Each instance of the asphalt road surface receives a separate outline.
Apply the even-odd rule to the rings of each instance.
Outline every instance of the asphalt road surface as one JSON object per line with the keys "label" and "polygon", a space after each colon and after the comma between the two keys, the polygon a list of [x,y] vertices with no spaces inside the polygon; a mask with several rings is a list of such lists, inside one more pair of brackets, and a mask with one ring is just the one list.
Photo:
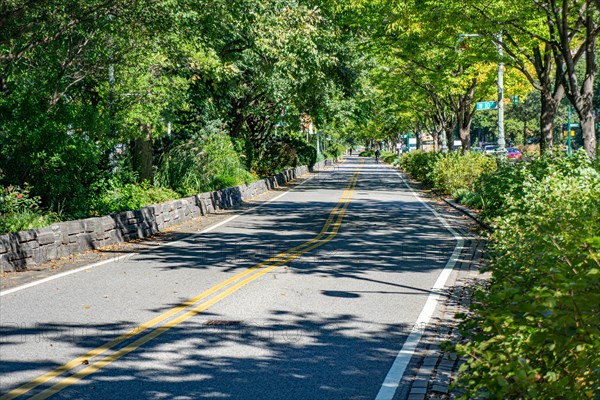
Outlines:
{"label": "asphalt road surface", "polygon": [[399,353],[415,326],[438,279],[459,241],[390,167],[354,157],[340,165],[315,175],[300,186],[260,207],[253,208],[205,232],[119,260],[0,296],[0,395],[0,399],[16,398],[99,399],[369,399],[393,397],[394,389],[386,395],[381,386],[398,378],[398,363],[411,355]]}

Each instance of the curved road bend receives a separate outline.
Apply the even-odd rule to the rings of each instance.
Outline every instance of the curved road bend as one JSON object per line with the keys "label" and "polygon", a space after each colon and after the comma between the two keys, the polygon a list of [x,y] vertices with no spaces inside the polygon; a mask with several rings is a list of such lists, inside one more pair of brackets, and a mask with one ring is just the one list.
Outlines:
{"label": "curved road bend", "polygon": [[141,253],[129,259],[99,266],[0,297],[0,399],[16,398],[97,399],[190,399],[213,398],[250,399],[376,399],[383,383],[422,310],[437,279],[458,242],[425,205],[408,190],[397,173],[385,165],[352,157],[341,165],[322,172],[277,200],[249,211],[211,231]]}

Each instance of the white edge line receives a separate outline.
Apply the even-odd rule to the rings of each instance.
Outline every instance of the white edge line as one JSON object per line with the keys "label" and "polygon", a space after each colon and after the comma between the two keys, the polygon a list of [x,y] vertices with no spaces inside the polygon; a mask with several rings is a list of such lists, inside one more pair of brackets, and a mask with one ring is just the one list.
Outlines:
{"label": "white edge line", "polygon": [[[12,288],[0,291],[0,297],[42,284],[47,282],[80,272],[109,263],[120,261],[138,254],[140,252],[133,252],[128,254],[114,257],[78,268],[25,284]],[[195,238],[203,234],[211,231],[247,213],[279,199],[291,192],[296,188],[303,185],[316,176],[313,171],[311,176],[293,188],[275,197],[241,212],[220,222],[210,226],[195,234],[189,235],[184,238],[168,243],[171,245],[191,239]]]}
{"label": "white edge line", "polygon": [[375,400],[392,400],[398,388],[406,370],[413,356],[427,326],[437,306],[440,297],[440,293],[449,278],[464,247],[464,238],[454,230],[445,219],[424,201],[413,189],[399,172],[395,171],[397,175],[401,178],[404,184],[411,192],[415,198],[434,214],[437,219],[441,221],[445,228],[453,235],[457,242],[453,252],[450,258],[434,284],[431,292],[411,332],[402,346],[385,378]]}
{"label": "white edge line", "polygon": [[5,295],[19,291],[28,288],[50,281],[79,272],[90,269],[97,266],[103,265],[108,263],[122,260],[128,258],[132,256],[137,253],[129,253],[131,254],[122,255],[98,262],[85,266],[61,273],[29,283],[13,288],[1,291],[0,293],[0,297]]}

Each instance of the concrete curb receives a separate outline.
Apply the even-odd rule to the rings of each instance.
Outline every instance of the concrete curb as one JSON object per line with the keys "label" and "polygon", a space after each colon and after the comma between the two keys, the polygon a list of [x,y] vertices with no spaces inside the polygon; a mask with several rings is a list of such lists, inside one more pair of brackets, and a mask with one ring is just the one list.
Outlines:
{"label": "concrete curb", "polygon": [[461,212],[472,219],[488,231],[492,231],[494,229],[490,225],[484,222],[475,212],[470,209],[455,202],[451,199],[440,196],[436,193],[440,198],[443,201],[455,209]]}

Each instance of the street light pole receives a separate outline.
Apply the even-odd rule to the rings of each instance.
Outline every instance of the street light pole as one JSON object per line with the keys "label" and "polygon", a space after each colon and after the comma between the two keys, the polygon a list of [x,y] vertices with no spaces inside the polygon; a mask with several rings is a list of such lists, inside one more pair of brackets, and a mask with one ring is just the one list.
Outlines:
{"label": "street light pole", "polygon": [[[502,150],[506,147],[504,127],[504,115],[503,92],[504,83],[503,80],[503,64],[502,59],[503,55],[502,42],[502,34],[501,32],[496,35],[499,60],[498,65],[498,101],[497,105],[498,113],[498,149]],[[459,34],[457,43],[455,47],[455,51],[460,42],[466,37],[479,37],[479,34]]]}
{"label": "street light pole", "polygon": [[505,149],[506,144],[505,140],[504,123],[504,114],[503,91],[504,84],[503,79],[503,64],[502,59],[503,55],[502,42],[502,35],[500,32],[497,36],[498,43],[497,46],[499,59],[498,68],[498,135],[498,149],[501,151]]}

